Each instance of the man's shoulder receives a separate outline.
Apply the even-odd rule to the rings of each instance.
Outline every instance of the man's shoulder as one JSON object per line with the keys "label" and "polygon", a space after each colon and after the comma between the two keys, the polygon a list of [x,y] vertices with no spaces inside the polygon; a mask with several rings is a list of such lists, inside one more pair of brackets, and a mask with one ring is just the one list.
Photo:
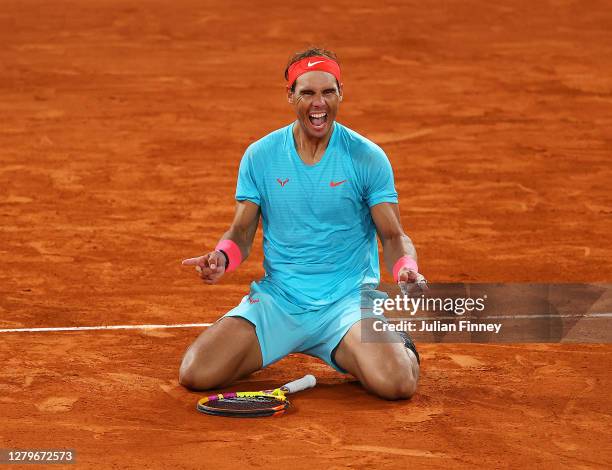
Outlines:
{"label": "man's shoulder", "polygon": [[247,149],[247,154],[250,154],[254,157],[269,154],[271,150],[275,150],[283,148],[286,144],[287,132],[289,125],[275,130],[250,144]]}
{"label": "man's shoulder", "polygon": [[371,163],[381,158],[387,158],[383,149],[373,141],[357,132],[337,122],[341,141],[353,160],[359,163]]}

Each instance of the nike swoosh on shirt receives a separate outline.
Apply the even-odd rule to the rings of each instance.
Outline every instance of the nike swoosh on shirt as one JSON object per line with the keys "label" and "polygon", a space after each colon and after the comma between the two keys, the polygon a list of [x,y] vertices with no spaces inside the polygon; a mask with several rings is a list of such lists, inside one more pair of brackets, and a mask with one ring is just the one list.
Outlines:
{"label": "nike swoosh on shirt", "polygon": [[336,187],[346,182],[347,181],[346,179],[338,182],[331,181],[330,184],[331,187]]}
{"label": "nike swoosh on shirt", "polygon": [[311,67],[319,63],[323,63],[324,61],[320,60],[322,61],[316,61],[311,63],[310,60],[307,65],[309,66],[307,67]]}

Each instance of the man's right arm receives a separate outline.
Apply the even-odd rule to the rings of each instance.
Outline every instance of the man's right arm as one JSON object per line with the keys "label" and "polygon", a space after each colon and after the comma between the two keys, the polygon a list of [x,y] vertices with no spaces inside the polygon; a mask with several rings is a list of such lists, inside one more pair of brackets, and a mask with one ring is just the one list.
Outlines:
{"label": "man's right arm", "polygon": [[[245,260],[249,255],[256,231],[259,223],[260,213],[260,207],[256,204],[247,200],[237,202],[234,218],[229,230],[220,238],[219,244],[226,240],[233,242],[240,249],[240,261]],[[226,263],[229,261],[223,253],[217,250],[213,250],[205,255],[189,259],[183,260],[182,264],[188,266],[195,266],[203,281],[208,284],[213,284],[217,282],[225,272]]]}
{"label": "man's right arm", "polygon": [[242,260],[245,260],[249,255],[257,228],[259,223],[260,215],[260,207],[256,204],[247,200],[237,201],[234,218],[230,228],[221,238],[221,240],[230,240],[236,243],[240,249],[242,256]]}

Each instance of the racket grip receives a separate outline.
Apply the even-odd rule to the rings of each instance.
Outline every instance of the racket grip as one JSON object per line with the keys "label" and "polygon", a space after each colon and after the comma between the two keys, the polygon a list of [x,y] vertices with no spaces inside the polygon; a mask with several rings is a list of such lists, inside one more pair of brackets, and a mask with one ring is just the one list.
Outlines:
{"label": "racket grip", "polygon": [[282,388],[287,390],[288,393],[293,393],[301,391],[310,388],[314,387],[316,384],[316,378],[312,375],[309,374],[301,378],[291,382],[285,384]]}

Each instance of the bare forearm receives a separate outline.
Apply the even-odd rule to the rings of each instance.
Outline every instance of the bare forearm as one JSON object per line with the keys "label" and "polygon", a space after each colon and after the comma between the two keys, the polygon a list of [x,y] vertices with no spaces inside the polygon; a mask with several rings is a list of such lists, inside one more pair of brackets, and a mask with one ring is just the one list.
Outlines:
{"label": "bare forearm", "polygon": [[248,257],[258,226],[260,218],[260,207],[249,201],[238,201],[236,205],[236,210],[234,218],[229,230],[222,235],[221,240],[230,240],[236,244],[240,250],[241,254],[241,260],[244,261]]}
{"label": "bare forearm", "polygon": [[407,255],[412,257],[416,262],[417,258],[416,251],[411,239],[406,234],[399,234],[395,236],[386,237],[382,242],[383,248],[383,254],[386,267],[391,272],[396,261],[403,256]]}
{"label": "bare forearm", "polygon": [[242,260],[247,259],[250,253],[253,242],[256,229],[254,230],[245,229],[241,230],[237,228],[232,226],[228,231],[224,233],[220,240],[229,239],[236,243],[240,249],[242,256]]}

